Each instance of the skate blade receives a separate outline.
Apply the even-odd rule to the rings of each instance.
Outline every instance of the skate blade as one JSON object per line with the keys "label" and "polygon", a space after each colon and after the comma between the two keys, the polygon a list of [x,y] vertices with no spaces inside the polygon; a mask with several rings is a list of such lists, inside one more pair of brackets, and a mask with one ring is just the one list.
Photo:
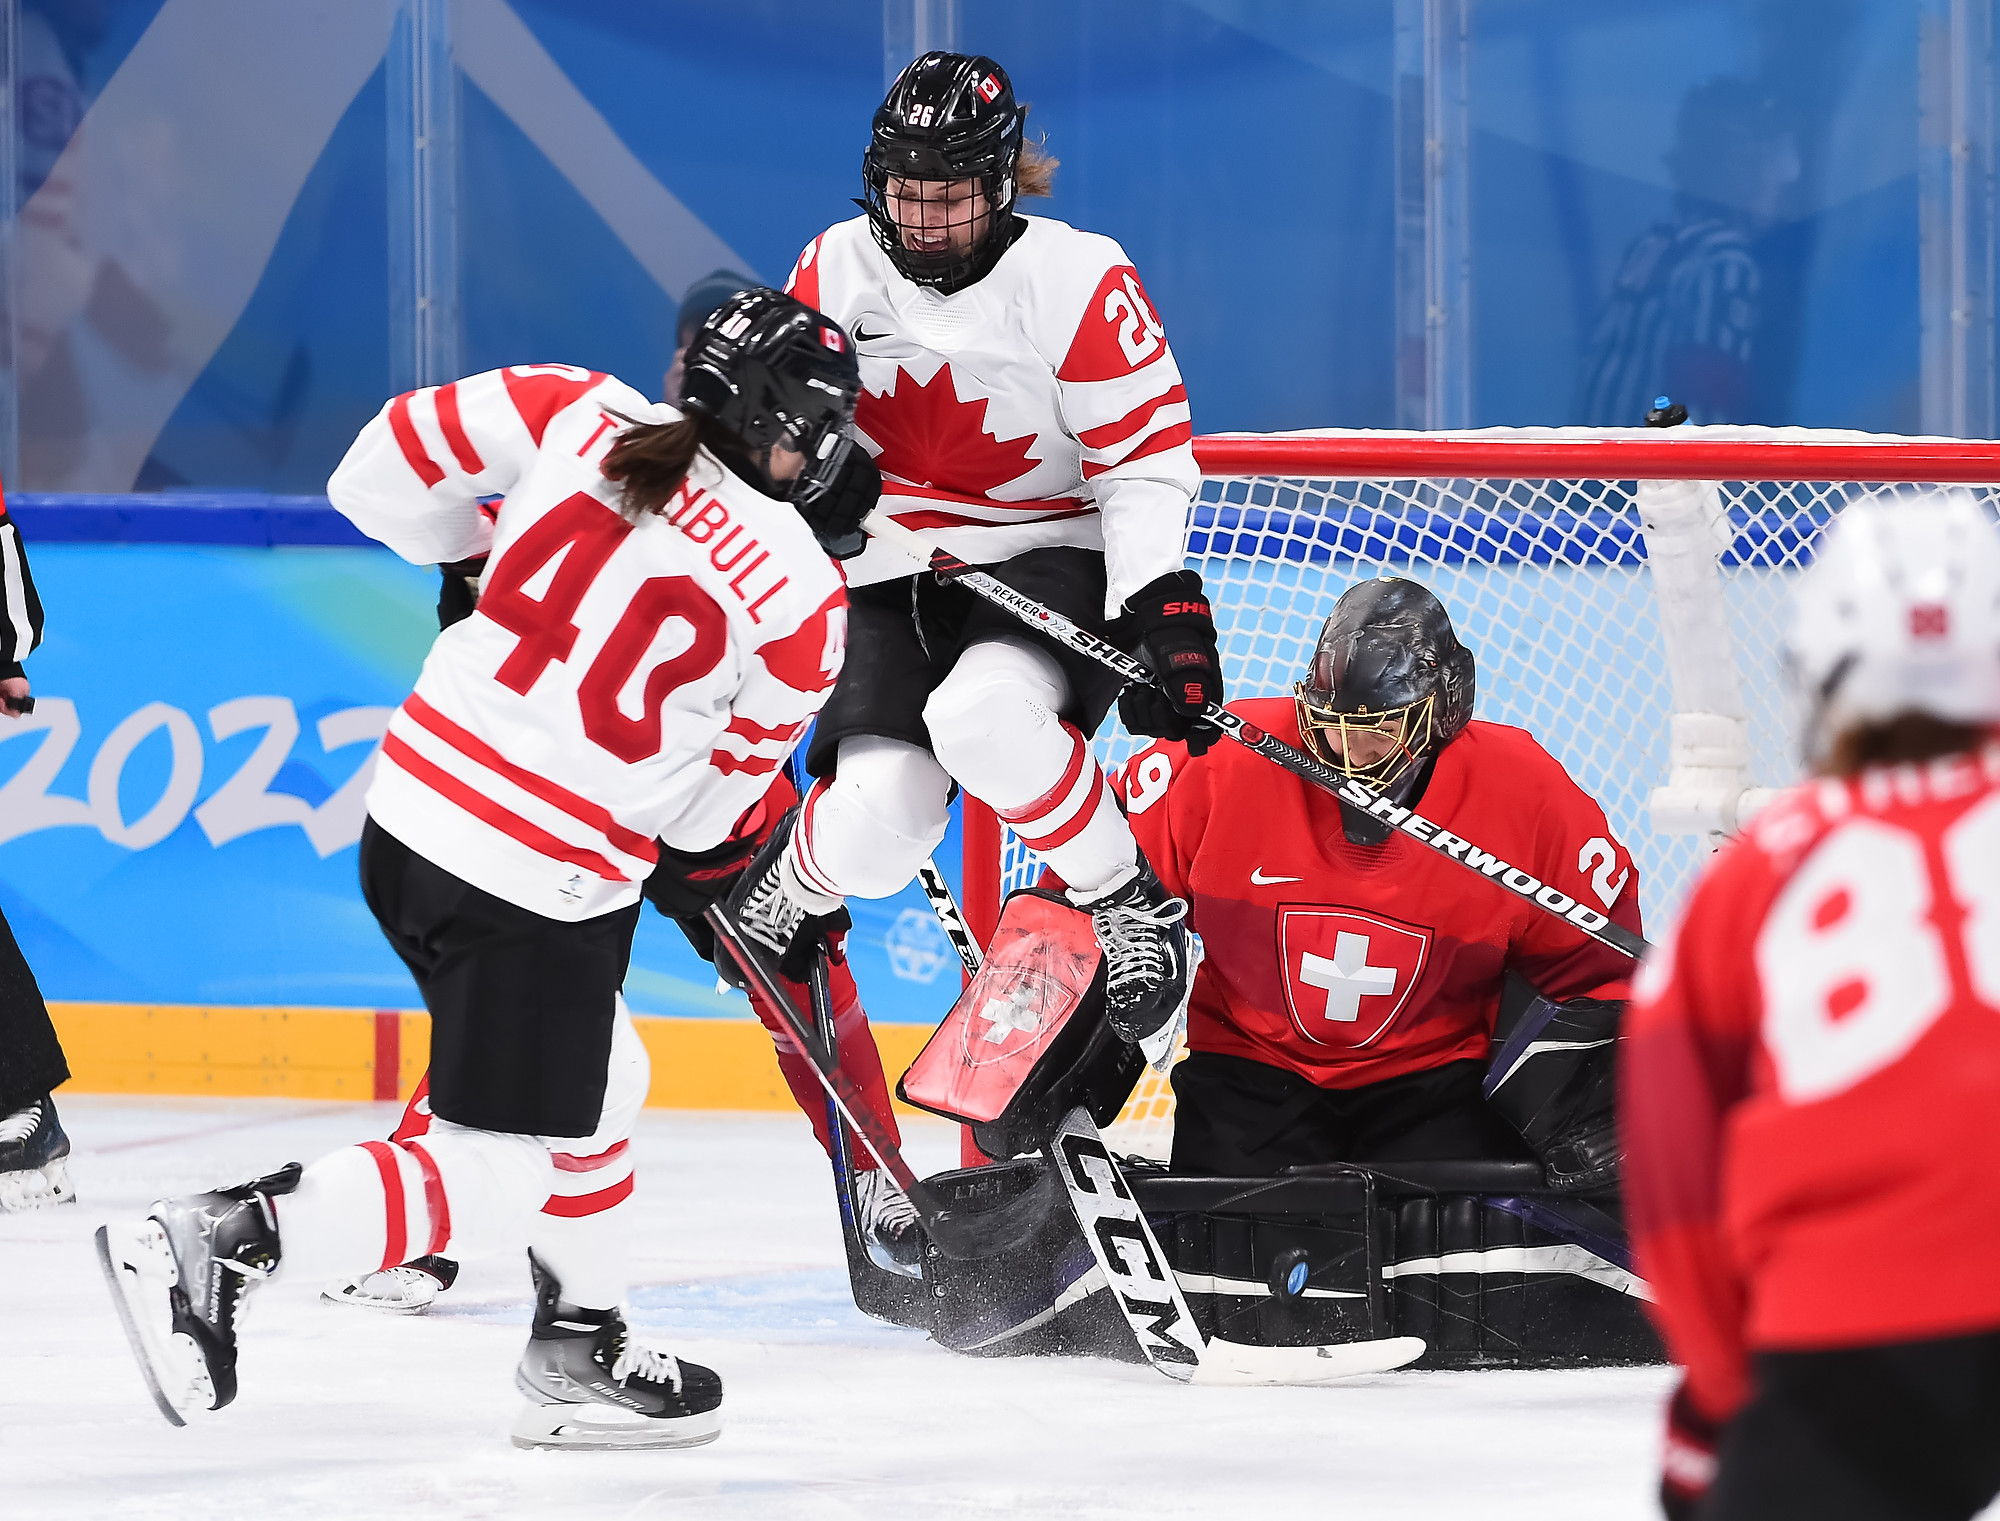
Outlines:
{"label": "skate blade", "polygon": [[427,1313],[435,1301],[435,1297],[418,1301],[393,1301],[385,1298],[353,1292],[357,1285],[349,1282],[328,1285],[321,1293],[321,1302],[330,1306],[367,1310],[379,1314],[409,1316]]}
{"label": "skate blade", "polygon": [[883,1272],[909,1279],[922,1280],[922,1263],[905,1263],[897,1259],[891,1246],[863,1227],[857,1227],[856,1232],[865,1254],[874,1266]]}
{"label": "skate blade", "polygon": [[1405,1365],[1424,1355],[1426,1344],[1420,1337],[1400,1337],[1323,1346],[1291,1347],[1256,1346],[1220,1340],[1208,1342],[1191,1384],[1218,1386],[1275,1385],[1317,1385],[1353,1376],[1388,1371]]}
{"label": "skate blade", "polygon": [[541,1404],[525,1403],[513,1424],[510,1441],[519,1449],[640,1450],[695,1447],[714,1441],[721,1433],[720,1408],[679,1418],[650,1418],[609,1406],[594,1404]]}
{"label": "skate blade", "polygon": [[174,1426],[185,1426],[190,1413],[206,1413],[214,1408],[214,1390],[205,1363],[191,1337],[172,1330],[173,1310],[169,1295],[179,1278],[163,1232],[151,1219],[138,1226],[101,1226],[95,1234],[97,1254],[122,1325],[148,1390],[161,1414]]}
{"label": "skate blade", "polygon": [[0,1174],[0,1212],[22,1212],[76,1203],[76,1194],[68,1174],[65,1159],[57,1158],[40,1168]]}

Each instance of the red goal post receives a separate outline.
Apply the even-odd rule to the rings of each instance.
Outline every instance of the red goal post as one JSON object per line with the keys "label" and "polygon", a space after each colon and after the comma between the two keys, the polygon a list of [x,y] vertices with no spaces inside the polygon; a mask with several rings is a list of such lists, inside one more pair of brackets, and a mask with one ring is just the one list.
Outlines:
{"label": "red goal post", "polygon": [[[1820,430],[1682,426],[1674,429],[1499,428],[1447,434],[1355,430],[1213,435],[1194,441],[1204,479],[1187,527],[1187,563],[1202,573],[1214,603],[1230,698],[1285,693],[1300,676],[1332,600],[1352,581],[1386,573],[1420,580],[1440,597],[1478,664],[1477,716],[1528,728],[1599,801],[1638,865],[1649,926],[1672,911],[1709,848],[1796,775],[1790,718],[1776,667],[1788,586],[1827,523],[1853,499],[1925,485],[1960,487],[2000,504],[2000,443]],[[1033,878],[1036,863],[987,810],[968,799],[964,819],[964,908],[983,943],[1005,892]],[[1163,1083],[1148,1078],[1116,1135],[1129,1147],[1163,1154],[1172,1103]],[[1095,740],[1100,760],[1115,766],[1138,747],[1112,715]]]}

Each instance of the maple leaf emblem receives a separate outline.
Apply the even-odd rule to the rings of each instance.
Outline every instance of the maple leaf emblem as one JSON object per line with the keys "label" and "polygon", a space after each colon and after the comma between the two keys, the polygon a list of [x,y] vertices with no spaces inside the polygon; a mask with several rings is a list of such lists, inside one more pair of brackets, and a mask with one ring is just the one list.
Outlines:
{"label": "maple leaf emblem", "polygon": [[988,399],[960,400],[950,364],[942,365],[929,382],[920,382],[899,366],[889,393],[862,392],[856,411],[856,425],[880,448],[876,462],[884,477],[970,496],[982,496],[1027,474],[1040,461],[1029,452],[1036,436],[1033,432],[1003,441],[985,429]]}

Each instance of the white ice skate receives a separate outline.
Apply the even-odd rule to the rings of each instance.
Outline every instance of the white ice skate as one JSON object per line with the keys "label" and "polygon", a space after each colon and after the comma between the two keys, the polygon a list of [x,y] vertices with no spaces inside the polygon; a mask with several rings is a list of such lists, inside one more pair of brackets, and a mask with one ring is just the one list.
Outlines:
{"label": "white ice skate", "polygon": [[412,1315],[427,1312],[443,1291],[451,1287],[457,1277],[458,1265],[450,1259],[428,1255],[404,1264],[328,1284],[321,1294],[322,1303],[344,1307],[368,1309],[387,1314]]}
{"label": "white ice skate", "polygon": [[178,1427],[193,1413],[218,1410],[232,1402],[237,1392],[236,1319],[246,1288],[276,1272],[281,1256],[272,1199],[296,1188],[301,1169],[292,1164],[276,1173],[230,1189],[157,1201],[143,1220],[108,1224],[96,1232],[97,1253],[118,1313],[148,1389],[163,1416]]}
{"label": "white ice skate", "polygon": [[0,1119],[0,1212],[17,1212],[74,1203],[76,1196],[66,1168],[71,1145],[62,1128],[52,1100],[46,1096]]}
{"label": "white ice skate", "polygon": [[599,1450],[691,1447],[713,1441],[720,1433],[721,1379],[710,1369],[637,1345],[619,1310],[587,1310],[562,1302],[560,1282],[531,1252],[530,1260],[536,1291],[536,1313],[530,1341],[516,1370],[516,1384],[528,1401],[514,1422],[510,1438],[516,1447]]}
{"label": "white ice skate", "polygon": [[885,1270],[905,1277],[920,1278],[924,1236],[915,1206],[883,1168],[860,1171],[854,1175],[855,1210],[864,1246],[871,1260]]}

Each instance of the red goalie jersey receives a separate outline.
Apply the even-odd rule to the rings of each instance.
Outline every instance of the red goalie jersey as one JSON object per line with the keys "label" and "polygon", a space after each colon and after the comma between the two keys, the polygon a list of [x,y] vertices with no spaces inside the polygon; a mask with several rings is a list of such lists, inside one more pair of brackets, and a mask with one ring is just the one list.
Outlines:
{"label": "red goalie jersey", "polygon": [[[1158,742],[1126,763],[1118,780],[1137,842],[1169,891],[1186,898],[1205,949],[1189,1009],[1189,1046],[1287,1068],[1326,1088],[1353,1088],[1465,1058],[1487,1058],[1504,972],[1516,970],[1550,998],[1624,997],[1632,963],[1420,844],[1394,833],[1381,847],[1348,843],[1336,800],[1241,746],[1221,743],[1197,760],[1178,742]],[[1605,912],[1633,932],[1640,931],[1637,874],[1598,807],[1524,730],[1475,720],[1443,749],[1418,807],[1424,817]],[[1231,710],[1295,746],[1301,744],[1293,701],[1268,698],[1231,703]]]}
{"label": "red goalie jersey", "polygon": [[[1199,483],[1187,395],[1160,321],[1124,251],[1115,241],[1047,218],[1023,217],[1020,236],[982,280],[948,296],[905,279],[880,249],[865,216],[831,227],[803,251],[785,289],[840,322],[855,340],[863,385],[855,422],[885,478],[881,509],[913,529],[936,531],[941,545],[972,563],[993,564],[1035,548],[1065,544],[1104,551],[1109,581],[1106,616],[1153,579],[1180,569],[1188,504]],[[910,574],[917,567],[894,551],[873,544],[845,567],[855,587]]]}
{"label": "red goalie jersey", "polygon": [[1724,1421],[1746,1397],[1749,1350],[1798,1351],[1947,1336],[2000,1327],[2000,747],[1807,785],[1780,799],[1718,857],[1638,979],[1622,1058],[1620,1119],[1627,1204],[1641,1271],[1655,1293],[1654,1313],[1700,1409]]}
{"label": "red goalie jersey", "polygon": [[413,692],[392,719],[366,800],[371,817],[405,845],[486,891],[549,918],[579,922],[634,903],[657,859],[656,838],[691,852],[715,847],[757,801],[830,690],[843,663],[846,599],[839,573],[796,510],[753,489],[702,452],[664,514],[630,520],[618,510],[621,488],[599,469],[625,418],[658,423],[679,417],[612,377],[571,366],[538,364],[495,371],[395,398],[361,433],[328,484],[334,506],[412,563],[452,562],[490,553],[477,612],[439,635]]}

